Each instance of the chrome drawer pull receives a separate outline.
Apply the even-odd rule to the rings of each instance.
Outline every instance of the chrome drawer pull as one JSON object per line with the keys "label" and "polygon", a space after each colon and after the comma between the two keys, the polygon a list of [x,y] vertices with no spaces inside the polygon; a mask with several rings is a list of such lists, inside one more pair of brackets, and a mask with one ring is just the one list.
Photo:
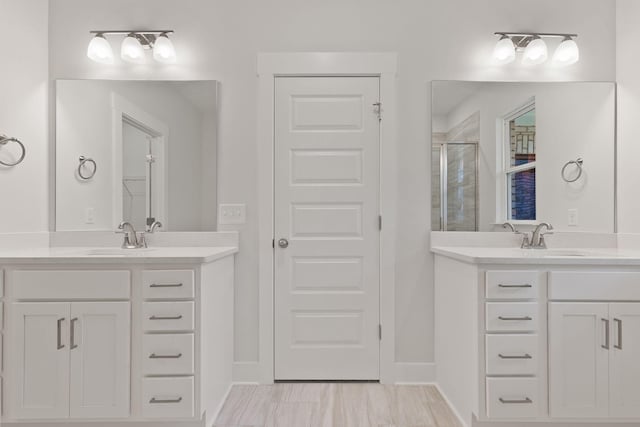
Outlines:
{"label": "chrome drawer pull", "polygon": [[158,404],[175,403],[179,403],[182,401],[182,397],[180,397],[176,399],[159,399],[155,397],[154,397],[148,402],[151,404]]}
{"label": "chrome drawer pull", "polygon": [[153,315],[149,317],[149,320],[179,320],[183,318],[183,316],[182,315],[172,316],[159,316]]}
{"label": "chrome drawer pull", "polygon": [[609,319],[602,318],[601,320],[604,324],[605,336],[605,343],[601,345],[602,348],[608,350],[610,349],[610,332],[609,323],[610,325]]}
{"label": "chrome drawer pull", "polygon": [[64,317],[57,320],[57,350],[63,349],[65,346],[62,342],[62,323],[63,323],[65,319]]}
{"label": "chrome drawer pull", "polygon": [[532,356],[528,354],[513,356],[511,356],[500,354],[497,355],[502,359],[532,359]]}
{"label": "chrome drawer pull", "polygon": [[182,353],[180,353],[176,355],[158,355],[154,353],[153,353],[148,357],[151,359],[178,359],[182,357]]}
{"label": "chrome drawer pull", "polygon": [[182,287],[183,285],[183,283],[164,284],[160,284],[154,283],[149,286],[152,288],[159,288],[178,287]]}
{"label": "chrome drawer pull", "polygon": [[75,325],[78,321],[78,317],[71,319],[70,326],[70,348],[73,349],[77,348],[78,346],[75,342]]}
{"label": "chrome drawer pull", "polygon": [[532,285],[530,284],[522,284],[518,285],[514,284],[498,284],[498,287],[503,288],[532,288]]}
{"label": "chrome drawer pull", "polygon": [[499,398],[499,401],[503,404],[530,404],[534,402],[530,399],[531,398],[526,397],[523,399],[507,399]]}
{"label": "chrome drawer pull", "polygon": [[622,327],[622,320],[620,319],[614,318],[614,323],[617,323],[617,339],[618,343],[614,344],[614,348],[621,350],[622,350],[622,334],[623,336]]}
{"label": "chrome drawer pull", "polygon": [[518,317],[509,317],[499,316],[498,319],[504,321],[529,321],[533,320],[532,317],[528,316]]}

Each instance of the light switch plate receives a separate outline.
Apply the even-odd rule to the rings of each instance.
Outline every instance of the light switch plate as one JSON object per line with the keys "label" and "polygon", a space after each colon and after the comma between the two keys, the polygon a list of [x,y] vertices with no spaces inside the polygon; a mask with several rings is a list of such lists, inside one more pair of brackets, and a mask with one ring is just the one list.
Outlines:
{"label": "light switch plate", "polygon": [[231,225],[246,224],[246,204],[220,204],[219,207],[218,218],[219,224],[224,225]]}

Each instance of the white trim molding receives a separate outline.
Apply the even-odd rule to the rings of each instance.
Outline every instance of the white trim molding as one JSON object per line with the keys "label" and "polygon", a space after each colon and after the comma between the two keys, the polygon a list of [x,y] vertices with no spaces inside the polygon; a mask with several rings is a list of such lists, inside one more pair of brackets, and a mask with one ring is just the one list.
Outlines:
{"label": "white trim molding", "polygon": [[395,370],[394,374],[395,378],[394,379],[396,384],[434,384],[436,380],[436,367],[435,363],[425,362],[396,362],[394,365]]}
{"label": "white trim molding", "polygon": [[259,382],[267,384],[274,382],[274,277],[272,240],[274,236],[274,165],[274,92],[275,78],[285,76],[378,76],[380,80],[380,97],[383,113],[380,132],[381,159],[380,172],[380,211],[383,218],[383,225],[380,238],[380,317],[383,332],[380,347],[380,382],[394,384],[396,373],[394,364],[395,346],[395,293],[396,196],[397,190],[396,117],[396,89],[397,55],[393,53],[377,53],[317,52],[313,53],[266,53],[258,55],[257,70],[259,83],[258,98],[258,129],[257,142],[258,146],[259,258]]}

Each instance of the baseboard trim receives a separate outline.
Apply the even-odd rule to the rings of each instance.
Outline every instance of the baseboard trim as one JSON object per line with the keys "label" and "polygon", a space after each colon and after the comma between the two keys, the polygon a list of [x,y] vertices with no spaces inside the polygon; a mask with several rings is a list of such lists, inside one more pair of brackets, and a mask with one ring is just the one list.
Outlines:
{"label": "baseboard trim", "polygon": [[257,384],[261,383],[260,378],[261,378],[260,371],[261,365],[257,362],[234,362],[232,370],[232,378],[234,384],[244,383]]}
{"label": "baseboard trim", "polygon": [[472,427],[467,425],[467,424],[460,415],[456,407],[455,407],[441,388],[438,383],[434,382],[433,384],[436,388],[447,404],[458,420],[462,427]]}
{"label": "baseboard trim", "polygon": [[414,362],[396,362],[394,366],[394,384],[430,384],[435,382],[436,378],[436,368],[434,363]]}

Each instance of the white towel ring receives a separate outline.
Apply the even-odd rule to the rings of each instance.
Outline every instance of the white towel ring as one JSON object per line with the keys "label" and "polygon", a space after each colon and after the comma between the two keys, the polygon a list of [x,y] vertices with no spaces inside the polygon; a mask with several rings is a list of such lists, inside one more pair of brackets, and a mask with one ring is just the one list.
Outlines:
{"label": "white towel ring", "polygon": [[[95,175],[97,170],[97,166],[96,162],[92,159],[84,156],[79,156],[79,165],[77,171],[79,177],[83,180],[87,180],[92,179]],[[86,175],[83,174],[83,168],[87,163],[91,163],[92,167],[91,171]]]}
{"label": "white towel ring", "polygon": [[[582,158],[576,158],[578,159],[567,162],[563,167],[561,171],[561,175],[563,180],[568,183],[572,183],[577,181],[582,176],[583,172],[583,162],[584,162]],[[567,168],[572,165],[575,165],[578,172],[576,176],[572,178],[567,177],[567,172],[566,174]]]}
{"label": "white towel ring", "polygon": [[4,135],[0,135],[0,146],[6,145],[10,142],[14,142],[19,145],[21,150],[21,154],[19,158],[16,162],[12,163],[2,162],[4,161],[0,160],[0,164],[5,166],[12,167],[17,165],[21,163],[24,159],[26,155],[26,149],[23,143],[19,139],[12,137],[8,137]]}

